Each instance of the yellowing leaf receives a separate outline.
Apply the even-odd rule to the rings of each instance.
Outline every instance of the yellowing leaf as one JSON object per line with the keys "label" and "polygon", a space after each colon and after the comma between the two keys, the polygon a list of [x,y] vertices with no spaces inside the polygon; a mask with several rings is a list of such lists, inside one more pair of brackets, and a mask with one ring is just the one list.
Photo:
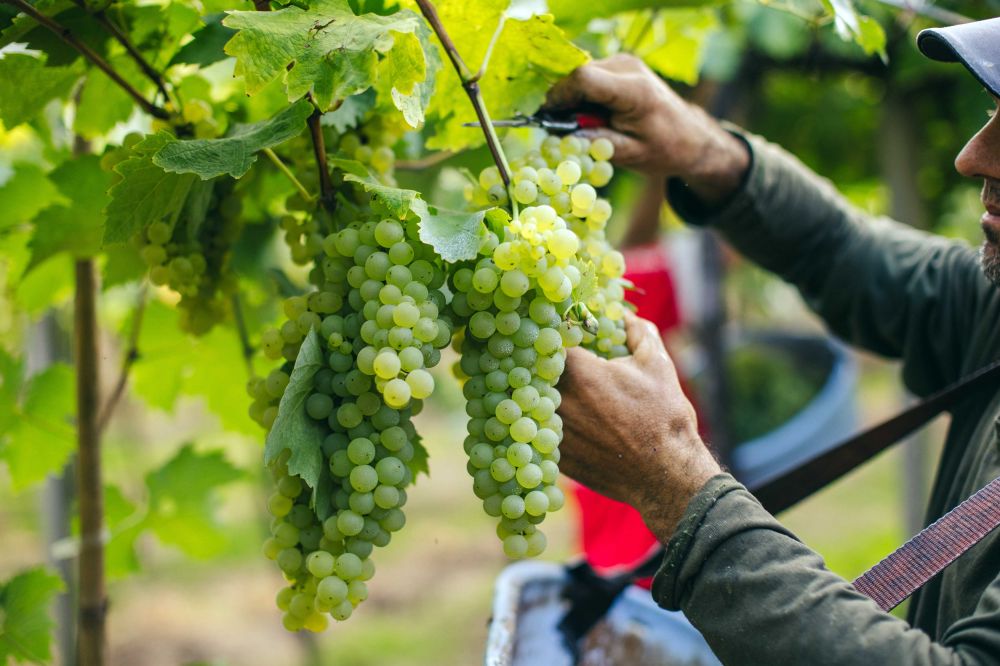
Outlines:
{"label": "yellowing leaf", "polygon": [[[484,74],[479,83],[485,105],[494,119],[534,113],[541,106],[549,87],[588,60],[588,55],[570,42],[562,30],[555,25],[550,15],[538,15],[524,20],[507,18],[496,41]],[[481,129],[462,127],[463,123],[475,119],[474,111],[454,69],[445,67],[441,72],[428,111],[428,116],[434,120],[436,133],[427,143],[428,148],[458,150],[483,144],[485,140]],[[499,20],[498,3],[494,0],[487,2],[451,3],[447,6],[463,4],[464,9],[456,8],[441,18],[457,44],[470,46],[459,49],[470,68],[478,70]],[[476,11],[482,11],[486,18],[472,19]]]}

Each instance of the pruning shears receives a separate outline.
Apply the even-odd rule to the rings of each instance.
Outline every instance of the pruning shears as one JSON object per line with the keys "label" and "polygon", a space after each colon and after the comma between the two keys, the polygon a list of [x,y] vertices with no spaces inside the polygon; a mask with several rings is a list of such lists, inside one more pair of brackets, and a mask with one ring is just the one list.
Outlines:
{"label": "pruning shears", "polygon": [[[607,119],[598,113],[591,111],[576,111],[578,112],[562,113],[544,112],[528,115],[520,114],[512,118],[496,120],[491,123],[496,127],[538,127],[553,135],[565,135],[583,129],[590,129],[604,127],[608,125]],[[462,124],[467,127],[480,127],[482,123],[476,121]]]}

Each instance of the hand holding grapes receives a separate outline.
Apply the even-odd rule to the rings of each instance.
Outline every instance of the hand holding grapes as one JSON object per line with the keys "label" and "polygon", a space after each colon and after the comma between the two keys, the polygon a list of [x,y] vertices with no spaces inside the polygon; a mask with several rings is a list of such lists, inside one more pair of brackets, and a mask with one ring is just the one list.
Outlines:
{"label": "hand holding grapes", "polygon": [[749,165],[749,154],[743,142],[725,130],[703,110],[681,98],[636,57],[622,54],[583,65],[550,91],[547,106],[556,109],[576,109],[588,104],[602,107],[610,112],[609,128],[591,130],[581,133],[589,138],[605,137],[614,144],[615,163],[644,173],[680,177],[707,204],[717,204],[726,200],[738,187]]}
{"label": "hand holding grapes", "polygon": [[682,392],[674,366],[663,346],[658,331],[651,323],[628,314],[626,324],[630,357],[606,360],[578,347],[569,350],[566,368],[559,386],[563,399],[559,409],[565,431],[560,467],[565,473],[596,491],[638,508],[648,526],[661,541],[669,540],[689,501],[708,479],[722,470],[699,437],[694,409]]}

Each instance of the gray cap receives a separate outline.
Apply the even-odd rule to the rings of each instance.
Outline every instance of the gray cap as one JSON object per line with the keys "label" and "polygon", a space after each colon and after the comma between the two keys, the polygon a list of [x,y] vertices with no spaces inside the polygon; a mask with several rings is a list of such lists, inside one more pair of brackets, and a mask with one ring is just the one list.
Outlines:
{"label": "gray cap", "polygon": [[917,46],[924,55],[932,59],[945,62],[960,62],[995,96],[1000,97],[1000,18],[995,18],[942,28],[924,29],[917,36]]}

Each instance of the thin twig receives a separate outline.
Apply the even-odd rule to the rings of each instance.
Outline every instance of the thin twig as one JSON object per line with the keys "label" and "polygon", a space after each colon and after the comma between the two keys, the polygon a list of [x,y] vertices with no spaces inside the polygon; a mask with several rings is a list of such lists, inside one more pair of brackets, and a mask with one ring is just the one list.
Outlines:
{"label": "thin twig", "polygon": [[320,195],[320,201],[327,210],[332,210],[334,205],[334,191],[327,160],[325,141],[321,124],[322,111],[317,107],[307,121],[312,139],[314,154],[319,173]]}
{"label": "thin twig", "polygon": [[276,153],[271,148],[266,148],[262,151],[287,179],[288,178],[298,191],[307,201],[312,201],[316,199],[315,195],[311,194],[288,167],[282,161]]}
{"label": "thin twig", "polygon": [[509,188],[511,180],[510,169],[493,125],[483,102],[476,77],[467,66],[447,32],[430,0],[415,0],[425,18],[437,36],[452,63],[467,94],[475,110],[479,123],[485,134],[488,147],[496,164],[505,187]]}
{"label": "thin twig", "polygon": [[0,0],[0,2],[10,5],[30,16],[39,23],[54,33],[57,37],[77,50],[88,60],[102,71],[133,98],[144,111],[156,118],[164,120],[170,117],[166,110],[150,102],[130,84],[126,81],[98,54],[74,36],[70,30],[36,10],[33,6],[24,0]]}
{"label": "thin twig", "polygon": [[231,295],[231,304],[237,331],[241,346],[241,352],[248,371],[248,376],[252,378],[254,375],[253,363],[252,362],[254,350],[250,342],[245,320],[242,311],[241,302],[238,292]]}
{"label": "thin twig", "polygon": [[104,584],[104,553],[102,540],[103,520],[103,489],[101,475],[100,432],[96,418],[100,400],[99,353],[99,339],[96,312],[97,278],[93,259],[86,259],[75,262],[74,332],[75,336],[78,453],[77,458],[77,502],[79,513],[80,535],[78,606],[78,663],[82,666],[103,666],[105,654],[107,601]]}
{"label": "thin twig", "polygon": [[443,150],[429,154],[420,158],[409,160],[396,160],[395,167],[396,171],[403,170],[421,170],[435,166],[453,157],[455,153],[447,150]]}
{"label": "thin twig", "polygon": [[488,46],[479,69],[471,80],[478,82],[486,72],[494,47],[498,41],[505,24],[506,14],[502,14],[499,20],[496,28]]}
{"label": "thin twig", "polygon": [[[152,66],[131,42],[127,35],[119,29],[103,10],[92,11],[92,16],[121,45],[137,64],[142,72],[154,83],[165,101],[170,100],[162,75]],[[89,11],[84,0],[74,0],[75,4],[85,11]]]}
{"label": "thin twig", "polygon": [[131,368],[139,357],[138,343],[147,303],[147,287],[144,283],[137,297],[127,346],[123,359],[118,379],[112,392],[100,413],[98,424],[99,431],[104,432],[112,416],[114,411],[124,394]]}

